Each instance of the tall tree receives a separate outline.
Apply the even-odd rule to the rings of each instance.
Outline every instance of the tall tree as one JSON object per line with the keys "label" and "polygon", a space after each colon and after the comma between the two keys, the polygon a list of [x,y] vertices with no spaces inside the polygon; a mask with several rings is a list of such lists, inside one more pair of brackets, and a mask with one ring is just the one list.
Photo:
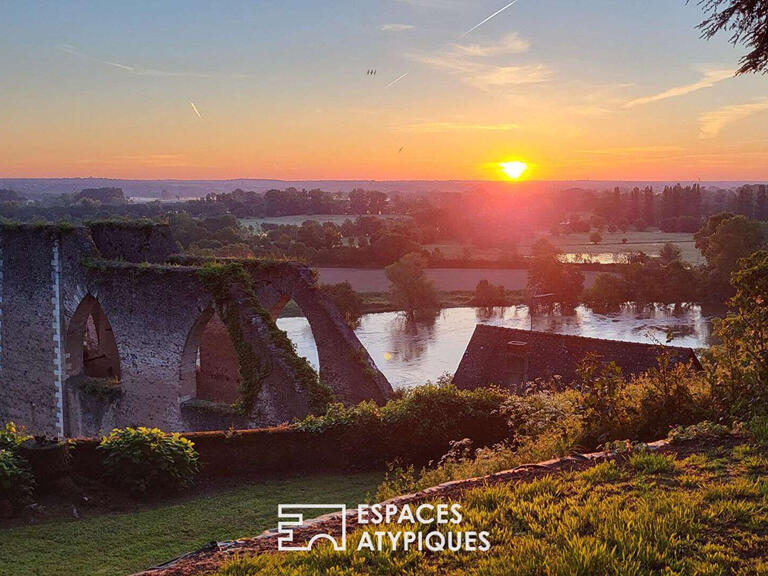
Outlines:
{"label": "tall tree", "polygon": [[437,294],[432,282],[425,275],[425,260],[418,254],[412,253],[404,256],[399,260],[385,268],[385,273],[391,284],[390,289],[390,299],[393,305],[405,312],[410,319],[433,316],[439,309]]}
{"label": "tall tree", "polygon": [[697,4],[703,8],[707,14],[706,18],[699,26],[703,38],[710,39],[722,31],[730,34],[730,42],[735,45],[743,45],[748,49],[748,53],[741,58],[737,74],[754,73],[768,73],[768,0],[697,0]]}

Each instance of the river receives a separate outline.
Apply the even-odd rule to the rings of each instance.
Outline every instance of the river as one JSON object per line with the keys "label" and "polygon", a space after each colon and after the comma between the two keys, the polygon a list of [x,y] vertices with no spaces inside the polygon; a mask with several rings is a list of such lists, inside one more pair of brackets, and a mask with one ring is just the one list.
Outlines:
{"label": "river", "polygon": [[[401,314],[393,312],[366,314],[362,318],[356,333],[379,367],[395,388],[408,388],[436,379],[442,374],[455,372],[476,325],[480,323],[527,329],[532,326],[526,305],[494,310],[490,315],[486,310],[468,307],[443,309],[433,323],[410,324]],[[657,343],[696,348],[706,348],[711,342],[711,318],[724,314],[722,309],[704,309],[697,305],[683,307],[661,306],[637,310],[629,306],[614,314],[598,314],[581,305],[571,316],[551,315],[534,317],[534,330],[636,342]],[[318,366],[317,352],[311,330],[305,317],[279,318],[277,323],[295,344],[299,355],[307,358],[314,367]]]}

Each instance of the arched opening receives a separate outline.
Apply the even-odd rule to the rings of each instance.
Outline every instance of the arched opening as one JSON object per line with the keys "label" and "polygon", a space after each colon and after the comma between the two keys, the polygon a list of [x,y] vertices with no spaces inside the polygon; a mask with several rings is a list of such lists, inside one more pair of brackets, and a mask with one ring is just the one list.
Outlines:
{"label": "arched opening", "polygon": [[238,357],[226,326],[217,314],[212,308],[208,308],[200,316],[189,334],[182,356],[180,375],[179,401],[186,401],[194,398],[211,402],[230,404],[238,400],[240,382]]}
{"label": "arched opening", "polygon": [[276,325],[285,332],[293,344],[297,354],[300,357],[306,358],[310,365],[317,371],[319,371],[319,356],[311,325],[303,312],[297,303],[292,298],[281,304],[283,305],[273,311],[273,315],[276,319]]}
{"label": "arched opening", "polygon": [[94,297],[87,295],[81,302],[75,312],[68,326],[65,347],[67,356],[67,376],[82,376],[107,379],[114,381],[120,381],[120,363],[118,350],[111,326],[104,312],[99,303]]}

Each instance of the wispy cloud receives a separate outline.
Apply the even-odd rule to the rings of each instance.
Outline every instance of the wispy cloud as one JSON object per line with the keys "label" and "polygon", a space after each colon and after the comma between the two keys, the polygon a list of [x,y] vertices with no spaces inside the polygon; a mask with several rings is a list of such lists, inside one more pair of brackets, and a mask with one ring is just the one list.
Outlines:
{"label": "wispy cloud", "polygon": [[703,114],[699,117],[700,135],[703,138],[712,138],[716,136],[728,125],[745,119],[753,115],[761,112],[768,111],[768,97],[763,97],[755,100],[749,103],[726,106]]}
{"label": "wispy cloud", "polygon": [[457,52],[468,56],[487,57],[511,54],[518,54],[527,52],[531,45],[529,41],[520,37],[515,31],[507,35],[498,42],[494,43],[454,44],[454,47]]}
{"label": "wispy cloud", "polygon": [[483,90],[491,90],[515,85],[540,83],[549,81],[553,75],[553,71],[548,65],[541,63],[510,65],[500,65],[489,61],[496,56],[525,53],[530,47],[530,43],[514,32],[495,43],[475,44],[454,44],[446,48],[433,52],[407,55],[412,59],[425,65],[457,75],[466,83]]}
{"label": "wispy cloud", "polygon": [[450,132],[501,131],[508,131],[518,129],[520,125],[512,123],[503,123],[489,124],[449,121],[437,121],[435,122],[422,122],[393,127],[391,131],[398,132],[431,133]]}
{"label": "wispy cloud", "polygon": [[225,75],[219,75],[189,71],[167,70],[150,68],[134,65],[130,65],[110,60],[95,57],[81,51],[77,48],[70,45],[65,44],[56,46],[57,50],[87,61],[98,63],[107,66],[129,73],[143,76],[166,77],[214,78],[218,77],[241,78],[245,78],[246,75],[235,74]]}
{"label": "wispy cloud", "polygon": [[428,66],[458,75],[466,83],[483,90],[490,90],[509,86],[547,82],[552,78],[553,72],[550,67],[545,64],[523,64],[516,66],[501,66],[469,59],[463,58],[455,53],[439,53],[431,54],[411,55],[411,58]]}
{"label": "wispy cloud", "polygon": [[624,108],[631,108],[636,106],[643,105],[671,98],[682,96],[704,89],[709,88],[722,81],[733,77],[736,72],[732,69],[718,69],[712,70],[704,71],[702,78],[696,82],[675,87],[654,95],[639,98],[626,103]]}
{"label": "wispy cloud", "polygon": [[409,24],[404,24],[391,23],[387,24],[380,25],[380,31],[391,32],[401,32],[413,30],[415,27]]}

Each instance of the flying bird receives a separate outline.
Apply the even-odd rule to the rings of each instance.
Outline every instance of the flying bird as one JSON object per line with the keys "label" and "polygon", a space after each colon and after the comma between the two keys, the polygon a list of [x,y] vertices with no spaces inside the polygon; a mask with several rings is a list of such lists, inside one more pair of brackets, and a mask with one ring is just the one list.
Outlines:
{"label": "flying bird", "polygon": [[478,24],[466,31],[459,37],[462,38],[466,36],[492,19],[518,2],[518,0],[514,0],[509,3],[482,21]]}
{"label": "flying bird", "polygon": [[406,77],[407,75],[408,77],[408,73],[405,73],[395,79],[385,86],[385,88],[388,88],[396,84]]}
{"label": "flying bird", "polygon": [[201,114],[199,112],[194,102],[190,102],[190,104],[194,112],[198,117],[198,118],[202,118]]}

